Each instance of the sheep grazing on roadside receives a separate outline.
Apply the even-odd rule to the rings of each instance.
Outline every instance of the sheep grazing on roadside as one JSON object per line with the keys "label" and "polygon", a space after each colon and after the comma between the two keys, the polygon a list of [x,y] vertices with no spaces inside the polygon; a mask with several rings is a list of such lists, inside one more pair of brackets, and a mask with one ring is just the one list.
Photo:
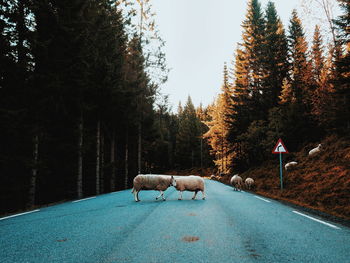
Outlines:
{"label": "sheep grazing on roadside", "polygon": [[250,190],[254,185],[254,180],[251,178],[246,178],[245,182],[246,188]]}
{"label": "sheep grazing on roadside", "polygon": [[237,174],[233,176],[230,181],[231,185],[233,186],[235,191],[239,191],[237,190],[241,191],[242,189],[243,181],[241,177]]}
{"label": "sheep grazing on roadside", "polygon": [[294,161],[290,162],[288,162],[285,166],[285,170],[290,170],[294,168],[295,168],[295,165],[296,167],[298,163]]}
{"label": "sheep grazing on roadside", "polygon": [[132,192],[134,196],[136,202],[140,201],[138,195],[141,190],[155,190],[160,192],[160,195],[155,199],[158,200],[161,196],[163,201],[165,201],[164,195],[164,191],[169,187],[172,186],[176,186],[176,182],[173,176],[161,175],[153,175],[145,174],[147,175],[140,174],[135,177],[133,181],[133,187]]}
{"label": "sheep grazing on roadside", "polygon": [[175,179],[177,184],[173,186],[180,192],[178,200],[182,200],[182,195],[183,191],[190,191],[195,192],[192,198],[193,200],[195,199],[198,192],[199,191],[203,192],[202,193],[202,199],[205,200],[205,188],[204,179],[199,176],[189,175],[191,176],[177,176]]}
{"label": "sheep grazing on roadside", "polygon": [[322,146],[320,143],[317,147],[309,151],[309,156],[311,156],[315,155],[321,151]]}

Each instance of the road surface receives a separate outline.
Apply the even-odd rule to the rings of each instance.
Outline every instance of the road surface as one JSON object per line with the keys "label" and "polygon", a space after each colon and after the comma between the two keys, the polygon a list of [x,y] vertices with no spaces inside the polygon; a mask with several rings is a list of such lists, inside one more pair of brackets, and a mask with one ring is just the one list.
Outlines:
{"label": "road surface", "polygon": [[[169,188],[165,194],[167,201],[154,201],[159,192],[149,191],[140,192],[141,202],[136,203],[130,190],[117,192],[87,199],[79,200],[41,209],[30,213],[17,215],[0,219],[0,262],[13,263],[30,262],[55,263],[74,263],[159,262],[221,262],[279,262],[320,262],[350,263],[350,229],[346,227],[307,214],[273,200],[245,192],[236,192],[230,187],[214,181],[206,180],[207,200],[191,200],[192,193],[185,191],[182,201],[177,200],[178,194],[174,188]],[[201,192],[196,196],[201,198]]]}

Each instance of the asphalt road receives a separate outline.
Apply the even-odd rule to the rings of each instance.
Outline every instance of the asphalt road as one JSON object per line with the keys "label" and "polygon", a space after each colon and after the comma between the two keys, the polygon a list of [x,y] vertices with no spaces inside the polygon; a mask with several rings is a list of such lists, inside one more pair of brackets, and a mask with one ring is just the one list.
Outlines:
{"label": "asphalt road", "polygon": [[[174,188],[169,188],[165,194],[167,201],[154,201],[159,192],[149,191],[140,192],[141,202],[136,203],[130,190],[103,195],[94,198],[61,204],[30,213],[7,218],[0,218],[0,262],[13,263],[29,262],[58,263],[85,263],[146,262],[243,262],[299,262],[327,262],[350,263],[350,228],[311,216],[275,201],[244,192],[236,192],[230,187],[217,182],[206,180],[207,200],[191,200],[192,193],[185,192],[182,201],[177,200],[178,194]],[[201,198],[201,192],[196,196]]]}

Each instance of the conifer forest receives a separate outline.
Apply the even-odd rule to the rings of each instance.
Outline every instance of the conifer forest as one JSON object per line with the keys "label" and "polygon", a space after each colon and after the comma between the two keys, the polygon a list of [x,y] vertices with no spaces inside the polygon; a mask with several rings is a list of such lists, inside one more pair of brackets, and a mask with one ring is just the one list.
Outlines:
{"label": "conifer forest", "polygon": [[[342,12],[340,16],[329,19],[332,38],[330,42],[325,42],[318,25],[314,29],[313,37],[307,38],[302,21],[297,11],[293,10],[288,25],[283,24],[272,1],[263,7],[258,0],[247,0],[247,9],[242,26],[242,41],[237,45],[232,62],[223,66],[221,91],[212,104],[195,107],[190,97],[173,109],[161,89],[169,73],[163,49],[165,44],[160,36],[152,14],[151,1],[73,0],[0,0],[0,214],[23,210],[38,206],[131,188],[133,178],[139,173],[159,173],[196,168],[211,168],[213,173],[230,174],[243,172],[272,158],[271,151],[279,137],[289,144],[288,151],[298,151],[308,143],[320,141],[330,135],[349,139],[350,128],[350,0],[337,0]],[[135,15],[135,10],[141,11],[141,16]]]}

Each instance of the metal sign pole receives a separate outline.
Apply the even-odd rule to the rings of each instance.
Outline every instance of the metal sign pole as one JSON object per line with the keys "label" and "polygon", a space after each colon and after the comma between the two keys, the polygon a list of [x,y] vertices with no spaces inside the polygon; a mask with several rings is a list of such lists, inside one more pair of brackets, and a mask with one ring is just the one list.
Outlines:
{"label": "metal sign pole", "polygon": [[283,168],[282,163],[282,154],[280,151],[279,155],[280,159],[280,180],[281,190],[283,190],[283,171],[282,166]]}

